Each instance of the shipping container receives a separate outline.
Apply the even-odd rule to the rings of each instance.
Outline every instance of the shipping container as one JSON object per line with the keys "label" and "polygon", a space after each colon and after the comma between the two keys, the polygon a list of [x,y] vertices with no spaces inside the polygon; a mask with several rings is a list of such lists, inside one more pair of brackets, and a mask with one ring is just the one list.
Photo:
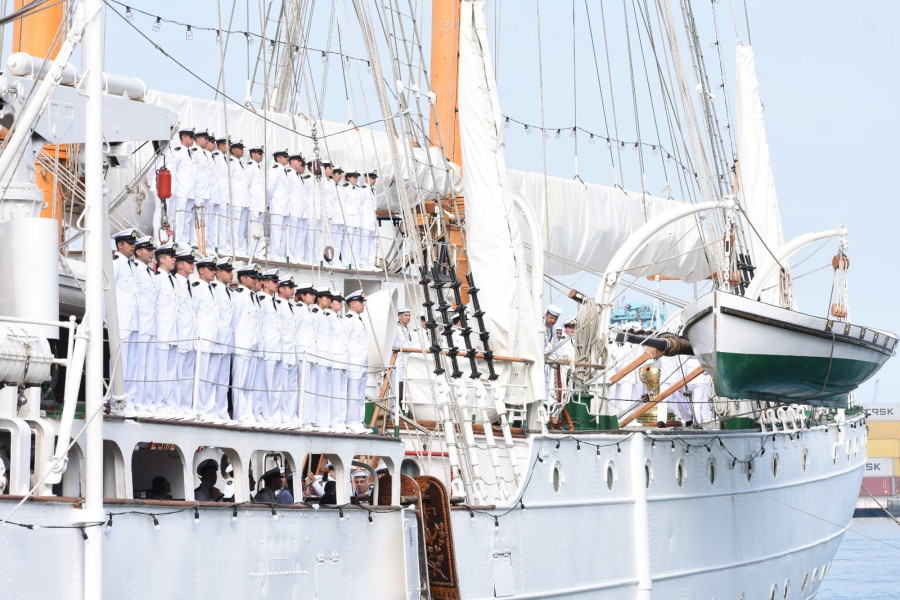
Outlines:
{"label": "shipping container", "polygon": [[898,475],[898,471],[894,470],[894,463],[900,459],[868,457],[865,464],[864,477],[886,477]]}
{"label": "shipping container", "polygon": [[874,458],[900,458],[900,439],[886,440],[873,440],[869,439],[867,446],[867,456]]}
{"label": "shipping container", "polygon": [[900,439],[900,421],[867,421],[868,433],[869,440]]}
{"label": "shipping container", "polygon": [[895,478],[891,477],[863,477],[859,497],[868,497],[870,496],[881,497],[893,496],[895,492]]}
{"label": "shipping container", "polygon": [[895,403],[891,404],[887,403],[877,403],[865,406],[868,421],[900,421],[900,404]]}

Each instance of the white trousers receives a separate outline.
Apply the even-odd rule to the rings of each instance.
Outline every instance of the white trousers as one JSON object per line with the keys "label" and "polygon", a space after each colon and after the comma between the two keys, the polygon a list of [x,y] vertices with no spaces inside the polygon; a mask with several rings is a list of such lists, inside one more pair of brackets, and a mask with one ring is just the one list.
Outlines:
{"label": "white trousers", "polygon": [[316,413],[315,390],[318,366],[311,363],[303,357],[298,363],[299,372],[298,373],[299,380],[298,385],[299,392],[298,397],[298,410],[302,424],[311,424],[315,423]]}
{"label": "white trousers", "polygon": [[300,371],[302,367],[302,363],[298,363],[288,366],[281,362],[283,377],[282,382],[281,423],[300,424],[299,405],[299,389]]}
{"label": "white trousers", "polygon": [[320,427],[330,426],[331,420],[331,384],[332,368],[329,366],[317,365],[315,381],[314,412],[313,424]]}
{"label": "white trousers", "polygon": [[192,414],[194,410],[193,401],[194,382],[197,354],[195,350],[190,350],[185,352],[179,351],[178,355],[177,366],[178,405],[177,411],[183,415]]}
{"label": "white trousers", "polygon": [[348,406],[349,402],[348,393],[348,383],[347,370],[343,369],[333,368],[331,378],[331,427],[340,427],[350,424]]}
{"label": "white trousers", "polygon": [[351,250],[350,259],[345,263],[351,265],[355,268],[359,268],[363,265],[362,234],[362,230],[357,227],[348,227],[348,235],[350,238],[350,244]]}
{"label": "white trousers", "polygon": [[199,375],[199,389],[197,393],[197,402],[196,411],[198,416],[213,418],[219,417],[216,413],[216,398],[218,387],[219,368],[222,358],[222,354],[199,352],[197,356]]}
{"label": "white trousers", "polygon": [[255,389],[253,393],[254,401],[254,414],[258,421],[269,423],[281,423],[282,376],[283,372],[280,361],[274,360],[261,360],[257,368]]}
{"label": "white trousers", "polygon": [[269,258],[273,260],[284,260],[286,251],[285,236],[285,228],[284,217],[281,215],[270,213],[270,235]]}
{"label": "white trousers", "polygon": [[[341,232],[341,245],[339,249],[340,260],[342,265],[345,267],[357,263],[354,258],[352,244],[353,236],[351,233],[352,229],[343,224],[339,224],[338,226]],[[336,252],[337,254],[339,248],[335,247]]]}
{"label": "white trousers", "polygon": [[158,414],[174,413],[178,408],[178,393],[181,389],[177,386],[178,348],[173,344],[166,347],[157,346],[156,357],[157,393],[155,402],[152,410]]}
{"label": "white trousers", "polygon": [[213,253],[218,246],[218,219],[219,205],[207,202],[203,210],[203,215],[206,234],[206,242],[207,252]]}
{"label": "white trousers", "polygon": [[338,268],[342,268],[345,264],[341,257],[346,231],[344,225],[337,223],[331,223],[330,228],[331,236],[330,243],[334,251],[335,258],[331,263]]}
{"label": "white trousers", "polygon": [[[132,410],[136,408],[136,401],[138,370],[140,364],[138,340],[138,331],[120,331],[120,335],[122,344],[119,359],[122,369],[124,384],[125,400],[125,404],[128,409]],[[116,357],[111,357],[110,362],[110,378],[113,374],[113,367],[116,362]]]}
{"label": "white trousers", "polygon": [[240,422],[253,421],[253,411],[252,396],[247,390],[254,379],[252,366],[256,357],[235,354],[232,358],[231,383],[232,387],[233,419]]}
{"label": "white trousers", "polygon": [[231,367],[231,354],[219,354],[218,372],[216,378],[215,400],[213,414],[213,418],[225,419],[229,419],[227,394],[229,387],[229,378]]}
{"label": "white trousers", "polygon": [[[247,238],[249,211],[249,207],[231,207],[231,217],[235,233],[234,237],[236,246],[235,250],[235,254],[246,255],[247,251]],[[232,225],[228,222],[229,229]]]}
{"label": "white trousers", "polygon": [[375,261],[376,235],[376,231],[361,230],[361,252],[360,265],[365,268],[369,268],[373,266]]}
{"label": "white trousers", "polygon": [[136,364],[140,366],[135,370],[138,374],[135,383],[134,409],[140,413],[152,412],[156,394],[156,357],[157,353],[155,341],[153,335],[138,335],[137,337],[136,352]]}
{"label": "white trousers", "polygon": [[348,380],[348,392],[347,423],[352,424],[357,423],[362,424],[365,417],[365,394],[367,377],[364,375],[357,379],[352,378]]}
{"label": "white trousers", "polygon": [[230,210],[228,205],[214,205],[212,223],[207,225],[208,231],[212,231],[212,235],[216,245],[214,246],[220,254],[229,255],[232,251],[232,234],[230,222]]}

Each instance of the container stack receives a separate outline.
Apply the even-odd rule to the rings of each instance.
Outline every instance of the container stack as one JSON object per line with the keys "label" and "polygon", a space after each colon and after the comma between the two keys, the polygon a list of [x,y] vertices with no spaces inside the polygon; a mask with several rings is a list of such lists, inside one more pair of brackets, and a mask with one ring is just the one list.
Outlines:
{"label": "container stack", "polygon": [[877,404],[866,407],[868,433],[867,458],[855,516],[884,516],[885,508],[895,515],[900,514],[900,404]]}

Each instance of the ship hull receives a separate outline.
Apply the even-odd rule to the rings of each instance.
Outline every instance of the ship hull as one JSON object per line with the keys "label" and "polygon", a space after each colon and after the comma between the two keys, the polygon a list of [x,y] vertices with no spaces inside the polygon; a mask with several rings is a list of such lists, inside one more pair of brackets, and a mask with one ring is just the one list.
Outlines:
{"label": "ship hull", "polygon": [[[421,598],[419,564],[445,570],[454,584],[445,596],[432,587],[432,597],[487,598],[591,598],[616,599],[741,597],[766,599],[775,588],[777,597],[812,598],[826,572],[852,515],[865,459],[866,429],[854,421],[795,432],[701,431],[586,433],[529,437],[517,446],[526,469],[521,484],[506,501],[489,506],[453,505],[448,510],[452,541],[441,548],[427,525],[428,511],[385,507],[277,507],[211,504],[160,502],[123,499],[106,501],[103,511],[113,522],[86,529],[91,542],[102,544],[104,598],[117,600],[192,596],[285,598]],[[13,548],[0,567],[4,594],[27,588],[34,597],[82,598],[84,542],[79,528],[55,529],[51,526],[71,526],[76,499],[47,498],[25,502],[11,521],[40,526],[36,529],[7,526],[1,531],[5,547]],[[317,446],[337,446],[337,455],[356,455],[355,440],[296,435],[269,441],[297,456]],[[149,435],[172,442],[179,428],[125,422],[114,425],[106,446]],[[399,458],[396,444],[368,442],[367,452]],[[129,478],[132,461],[123,460],[107,473],[117,481]],[[0,496],[0,514],[9,515],[19,498]],[[435,473],[445,471],[446,464],[433,456],[430,462]],[[195,439],[193,427],[182,427],[186,436]],[[425,514],[424,537],[416,533]]]}
{"label": "ship hull", "polygon": [[845,406],[848,394],[877,372],[894,351],[897,339],[880,331],[811,316],[729,294],[713,292],[698,299],[684,310],[684,335],[689,338],[696,354],[712,376],[717,394],[729,398],[834,406]]}

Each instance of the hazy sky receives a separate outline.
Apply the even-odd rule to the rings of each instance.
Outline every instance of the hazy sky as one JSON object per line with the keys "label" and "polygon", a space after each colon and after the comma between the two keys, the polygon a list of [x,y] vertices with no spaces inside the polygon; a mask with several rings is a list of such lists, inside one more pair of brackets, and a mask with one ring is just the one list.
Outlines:
{"label": "hazy sky", "polygon": [[[881,0],[849,3],[828,0],[748,1],[750,39],[754,48],[774,172],[786,240],[809,231],[832,229],[844,221],[850,231],[850,311],[854,323],[900,332],[900,318],[891,303],[899,289],[893,244],[900,221],[896,181],[900,125],[900,44],[894,31],[900,20],[900,2]],[[544,89],[544,118],[548,126],[578,125],[599,133],[604,127],[583,0],[575,0],[574,38],[571,0],[556,0],[540,4]],[[492,35],[497,6],[502,7],[498,49],[499,97],[504,113],[525,122],[540,123],[541,115],[535,1],[507,2],[487,4]],[[150,88],[209,97],[210,92],[129,31],[115,15],[108,15],[107,67],[109,71],[142,77]],[[151,32],[152,18],[135,14],[135,24],[181,60],[214,82],[219,62],[213,35],[195,31],[193,41],[185,40],[184,27],[165,24],[159,33]],[[611,48],[609,68],[617,78],[613,90],[624,133],[632,106],[628,81],[628,56],[622,50],[626,35],[638,36],[621,25],[622,3],[603,3]],[[133,0],[130,6],[187,23],[216,26],[218,3]],[[525,136],[515,125],[506,131],[510,167],[541,172],[545,160],[539,135]],[[801,310],[821,316],[827,310],[832,282],[830,267],[796,282]],[[579,139],[579,173],[586,181],[611,184],[613,171],[602,148],[589,147],[583,135]],[[710,26],[710,1],[694,2],[703,50],[713,87],[722,80]],[[546,139],[548,173],[566,177],[574,175],[574,138]],[[242,99],[246,90],[246,43],[234,40],[229,55],[229,93]],[[735,45],[731,2],[717,2],[726,80],[734,77],[728,47]],[[879,401],[897,401],[892,393],[900,377],[900,361],[893,359],[880,374]],[[798,275],[830,262],[837,245],[833,243],[795,270]],[[599,2],[589,1],[596,44],[602,44]],[[735,7],[742,41],[748,42],[741,1]],[[628,189],[640,188],[640,174],[634,171],[623,182]],[[874,382],[867,383],[860,392],[861,401],[872,401]],[[593,293],[597,284],[583,278],[584,292]],[[647,190],[658,194],[662,183],[650,181]],[[240,6],[234,29],[246,27],[242,19]],[[341,120],[342,102],[335,101],[336,120]],[[325,43],[324,31],[313,31],[317,42]],[[605,54],[600,53],[601,69],[606,78]],[[577,70],[571,65],[574,39]],[[221,2],[227,17],[232,2]],[[628,12],[643,3],[625,3]],[[338,0],[339,12],[348,3]],[[720,106],[720,120],[727,118]]]}

